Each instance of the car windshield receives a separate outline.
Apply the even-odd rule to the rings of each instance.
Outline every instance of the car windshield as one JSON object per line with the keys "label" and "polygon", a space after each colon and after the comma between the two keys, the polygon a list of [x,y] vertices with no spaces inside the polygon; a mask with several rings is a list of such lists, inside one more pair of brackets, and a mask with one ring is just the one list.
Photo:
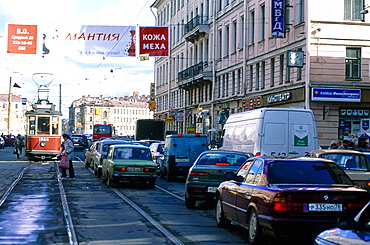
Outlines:
{"label": "car windshield", "polygon": [[354,154],[331,153],[329,154],[324,154],[319,157],[324,158],[330,160],[331,160],[338,164],[340,168],[345,169],[367,170],[367,161],[366,156]]}
{"label": "car windshield", "polygon": [[349,177],[334,163],[302,161],[277,161],[269,164],[269,173],[270,183],[277,184],[287,183],[288,184],[342,184],[353,185],[353,184]]}
{"label": "car windshield", "polygon": [[150,154],[150,150],[149,149],[135,148],[116,148],[114,151],[113,155],[113,159],[126,159],[145,160],[151,160]]}
{"label": "car windshield", "polygon": [[240,166],[250,157],[242,154],[232,153],[209,153],[202,155],[198,162],[195,164],[200,165],[223,165]]}

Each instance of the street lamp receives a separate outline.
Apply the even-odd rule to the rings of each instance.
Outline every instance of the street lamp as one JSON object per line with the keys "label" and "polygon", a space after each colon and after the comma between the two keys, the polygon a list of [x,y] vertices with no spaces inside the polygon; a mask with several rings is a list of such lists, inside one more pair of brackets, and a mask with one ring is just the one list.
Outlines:
{"label": "street lamp", "polygon": [[12,94],[12,87],[17,88],[22,88],[16,83],[14,83],[13,87],[12,84],[12,77],[10,77],[9,89],[8,100],[8,115],[7,128],[8,134],[9,136],[11,132],[10,128],[11,122],[11,110]]}

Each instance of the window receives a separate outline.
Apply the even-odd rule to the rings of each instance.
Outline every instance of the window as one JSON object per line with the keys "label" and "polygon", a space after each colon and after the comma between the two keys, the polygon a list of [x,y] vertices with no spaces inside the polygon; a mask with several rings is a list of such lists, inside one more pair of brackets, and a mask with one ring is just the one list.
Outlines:
{"label": "window", "polygon": [[261,89],[264,89],[265,87],[265,68],[266,64],[265,66],[265,61],[262,61],[261,66]]}
{"label": "window", "polygon": [[255,23],[255,15],[254,10],[250,12],[250,20],[249,37],[249,45],[253,45],[255,41],[254,33]]}
{"label": "window", "polygon": [[223,48],[222,41],[222,30],[219,30],[218,33],[218,59],[221,59],[222,57],[222,46]]}
{"label": "window", "polygon": [[231,53],[235,53],[236,52],[237,40],[237,24],[235,20],[232,25],[232,39],[231,43],[232,41]]}
{"label": "window", "polygon": [[49,134],[50,118],[51,117],[38,117],[38,121],[37,126],[38,131],[36,132],[43,134]]}
{"label": "window", "polygon": [[250,71],[249,77],[249,81],[250,79],[249,84],[249,91],[252,91],[253,89],[253,65],[250,65],[250,66],[249,73]]}
{"label": "window", "polygon": [[237,48],[242,49],[244,48],[244,40],[245,42],[244,35],[244,16],[241,17],[240,26],[240,30],[239,43],[239,47]]}
{"label": "window", "polygon": [[299,24],[304,23],[304,2],[305,4],[304,0],[297,0],[296,3],[296,24]]}
{"label": "window", "polygon": [[260,6],[261,16],[260,31],[260,41],[264,40],[265,38],[265,6],[264,4]]}
{"label": "window", "polygon": [[260,65],[258,62],[256,65],[256,84],[255,89],[258,90],[260,89],[259,82],[260,84]]}
{"label": "window", "polygon": [[225,50],[225,56],[228,56],[229,54],[230,40],[229,42],[230,38],[230,27],[228,26],[226,26],[225,37],[225,45],[224,43]]}
{"label": "window", "polygon": [[282,55],[284,54],[280,55],[280,64],[279,79],[279,84],[283,84],[284,74],[283,75],[284,69],[284,55]]}
{"label": "window", "polygon": [[346,51],[346,66],[345,73],[346,79],[360,79],[361,77],[361,49],[359,48],[347,48]]}
{"label": "window", "polygon": [[363,18],[362,14],[359,12],[363,9],[364,3],[364,1],[362,0],[344,0],[344,19],[349,20],[362,20]]}
{"label": "window", "polygon": [[273,87],[274,85],[274,81],[275,65],[275,58],[271,58],[270,63],[270,87]]}

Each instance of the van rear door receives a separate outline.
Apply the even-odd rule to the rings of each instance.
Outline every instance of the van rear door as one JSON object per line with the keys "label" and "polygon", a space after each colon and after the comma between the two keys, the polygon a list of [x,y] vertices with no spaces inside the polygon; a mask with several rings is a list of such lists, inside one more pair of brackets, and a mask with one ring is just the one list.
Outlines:
{"label": "van rear door", "polygon": [[317,135],[316,128],[316,123],[312,111],[301,110],[303,111],[289,111],[289,125],[290,129],[289,142],[289,151],[291,155],[305,156],[309,151],[318,149]]}

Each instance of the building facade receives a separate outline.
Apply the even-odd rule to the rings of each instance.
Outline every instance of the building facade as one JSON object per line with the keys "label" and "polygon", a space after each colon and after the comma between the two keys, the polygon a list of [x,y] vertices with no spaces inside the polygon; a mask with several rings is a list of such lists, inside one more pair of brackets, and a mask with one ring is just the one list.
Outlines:
{"label": "building facade", "polygon": [[[14,135],[20,134],[25,136],[26,128],[26,121],[25,112],[32,109],[32,104],[28,101],[22,102],[22,98],[17,95],[11,94],[11,99],[9,102],[9,94],[0,94],[0,133],[6,135],[10,133]],[[10,123],[8,121],[10,117]],[[9,107],[10,104],[10,109]]]}
{"label": "building facade", "polygon": [[117,97],[105,97],[101,96],[97,97],[85,96],[77,100],[73,101],[69,108],[68,133],[85,134],[93,134],[93,125],[98,124],[112,124],[114,128],[114,134],[121,136],[132,136],[135,134],[136,126],[136,121],[139,119],[153,119],[153,112],[150,111],[148,107],[149,96],[140,96],[136,91],[133,96]]}
{"label": "building facade", "polygon": [[270,0],[156,0],[151,7],[156,10],[156,26],[170,26],[170,57],[157,57],[155,63],[156,109],[155,118],[176,118],[166,124],[167,130],[184,133],[194,129],[198,133],[221,132],[228,115],[253,108],[268,107],[288,107],[312,109],[315,115],[320,146],[329,146],[331,140],[340,139],[350,139],[355,141],[363,134],[369,132],[370,111],[369,96],[370,75],[369,70],[370,46],[370,16],[368,12],[369,0]]}

